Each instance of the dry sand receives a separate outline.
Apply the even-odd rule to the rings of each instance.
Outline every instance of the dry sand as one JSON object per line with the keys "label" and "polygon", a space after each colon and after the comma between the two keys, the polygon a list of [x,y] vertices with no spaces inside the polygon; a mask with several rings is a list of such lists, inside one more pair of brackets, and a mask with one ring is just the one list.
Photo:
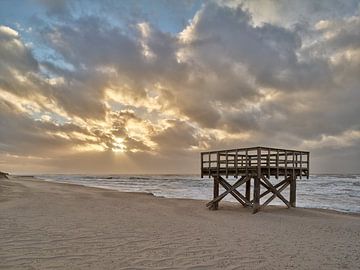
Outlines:
{"label": "dry sand", "polygon": [[360,269],[360,216],[310,209],[301,209],[269,208],[255,215],[237,204],[222,204],[219,211],[208,211],[202,201],[158,198],[150,195],[127,193],[63,184],[48,183],[29,179],[13,178],[9,180],[0,179],[0,269]]}

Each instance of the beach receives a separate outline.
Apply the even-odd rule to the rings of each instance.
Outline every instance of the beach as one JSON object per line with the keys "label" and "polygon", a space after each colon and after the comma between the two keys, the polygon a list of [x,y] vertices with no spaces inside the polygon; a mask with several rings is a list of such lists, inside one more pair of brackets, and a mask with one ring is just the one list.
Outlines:
{"label": "beach", "polygon": [[0,179],[0,269],[358,269],[360,262],[360,216],[331,211],[299,208],[269,207],[254,215],[249,210],[231,202],[221,203],[219,211],[209,211],[202,200],[160,198],[147,193],[128,193],[69,184],[62,184],[40,181],[25,177],[10,177],[10,179]]}

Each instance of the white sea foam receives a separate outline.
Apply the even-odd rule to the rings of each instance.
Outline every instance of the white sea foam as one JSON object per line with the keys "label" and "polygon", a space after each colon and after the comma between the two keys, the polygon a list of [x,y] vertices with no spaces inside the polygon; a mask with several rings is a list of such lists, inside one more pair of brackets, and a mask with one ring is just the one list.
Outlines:
{"label": "white sea foam", "polygon": [[[143,192],[152,193],[156,196],[160,196],[170,198],[186,198],[206,200],[211,199],[212,193],[212,180],[207,178],[202,178],[192,175],[38,175],[35,177],[48,181],[75,184],[116,190],[126,192]],[[346,212],[360,213],[360,175],[311,175],[309,179],[298,180],[297,185],[297,206],[301,207],[331,209]],[[229,194],[224,200],[235,201]],[[278,199],[271,202],[274,204],[283,204]],[[288,196],[288,189],[283,191],[284,196]],[[232,183],[235,179],[229,179]]]}

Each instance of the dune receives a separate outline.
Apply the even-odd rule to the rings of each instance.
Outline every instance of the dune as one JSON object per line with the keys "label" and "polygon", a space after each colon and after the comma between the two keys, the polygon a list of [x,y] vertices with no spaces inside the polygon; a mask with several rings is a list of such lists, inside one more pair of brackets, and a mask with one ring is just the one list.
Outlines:
{"label": "dune", "polygon": [[231,203],[222,203],[219,211],[209,211],[205,206],[205,202],[196,200],[159,198],[148,194],[134,194],[66,184],[61,184],[38,181],[31,178],[11,177],[0,182],[0,269],[358,269],[360,262],[360,216],[323,210],[295,208],[269,207],[254,216],[249,209]]}

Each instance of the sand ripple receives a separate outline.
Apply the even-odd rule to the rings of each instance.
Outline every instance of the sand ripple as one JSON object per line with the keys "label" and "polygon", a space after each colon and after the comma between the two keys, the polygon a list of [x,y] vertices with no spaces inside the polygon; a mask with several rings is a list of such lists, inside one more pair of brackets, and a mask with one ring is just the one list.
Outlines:
{"label": "sand ripple", "polygon": [[34,181],[6,180],[0,182],[0,269],[195,269],[199,270],[206,269],[356,269],[360,263],[360,217],[307,209],[270,209],[255,215],[237,205],[229,205],[216,212],[208,211],[201,202],[190,200],[177,200],[156,198],[148,195],[119,193],[112,191]]}

